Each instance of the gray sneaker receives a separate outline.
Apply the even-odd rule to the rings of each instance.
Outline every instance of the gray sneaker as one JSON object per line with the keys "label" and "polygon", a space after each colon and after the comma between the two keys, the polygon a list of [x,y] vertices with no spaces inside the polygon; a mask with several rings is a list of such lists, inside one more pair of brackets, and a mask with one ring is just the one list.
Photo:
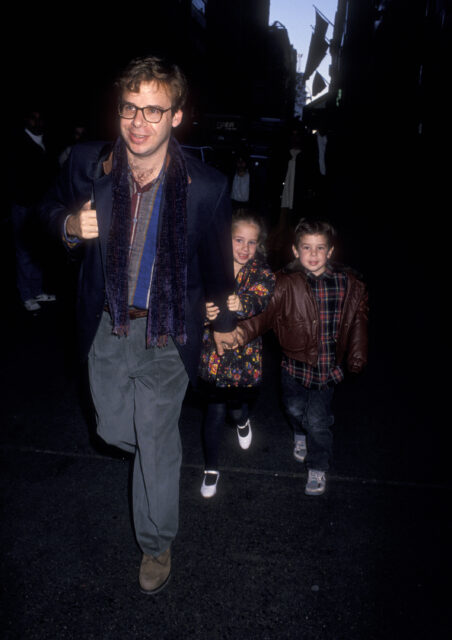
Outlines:
{"label": "gray sneaker", "polygon": [[317,470],[313,469],[309,469],[308,473],[308,477],[305,489],[305,495],[321,495],[325,492],[326,486],[326,476],[324,471]]}
{"label": "gray sneaker", "polygon": [[23,303],[26,310],[31,312],[40,310],[41,309],[41,305],[39,304],[35,298],[31,298],[24,301]]}
{"label": "gray sneaker", "polygon": [[48,294],[43,292],[43,293],[36,295],[34,299],[39,303],[40,302],[52,302],[56,300],[56,296],[53,294]]}
{"label": "gray sneaker", "polygon": [[294,456],[297,461],[302,462],[305,460],[307,453],[306,440],[306,436],[296,436],[293,453]]}

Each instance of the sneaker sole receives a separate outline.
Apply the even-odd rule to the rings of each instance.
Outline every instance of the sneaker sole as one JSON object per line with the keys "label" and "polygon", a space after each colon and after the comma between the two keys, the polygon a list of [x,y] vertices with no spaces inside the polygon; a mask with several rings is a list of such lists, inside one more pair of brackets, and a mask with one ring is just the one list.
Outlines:
{"label": "sneaker sole", "polygon": [[324,488],[316,489],[311,489],[305,488],[305,495],[311,496],[315,496],[322,495],[325,493],[326,489],[326,487],[322,487]]}

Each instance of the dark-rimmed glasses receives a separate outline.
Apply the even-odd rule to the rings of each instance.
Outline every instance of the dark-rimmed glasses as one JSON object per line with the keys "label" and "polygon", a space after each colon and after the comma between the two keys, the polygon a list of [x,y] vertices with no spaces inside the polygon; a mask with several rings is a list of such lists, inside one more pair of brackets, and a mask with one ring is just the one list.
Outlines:
{"label": "dark-rimmed glasses", "polygon": [[150,123],[159,123],[163,116],[163,114],[172,109],[172,107],[165,109],[154,106],[146,106],[142,108],[135,105],[132,103],[127,102],[118,104],[118,113],[121,118],[129,119],[133,119],[138,111],[141,111],[145,120]]}

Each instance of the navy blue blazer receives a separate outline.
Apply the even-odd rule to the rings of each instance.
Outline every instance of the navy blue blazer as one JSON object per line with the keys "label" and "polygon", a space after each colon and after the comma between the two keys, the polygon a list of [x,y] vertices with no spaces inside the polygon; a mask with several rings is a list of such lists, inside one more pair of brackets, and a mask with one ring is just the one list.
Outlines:
{"label": "navy blue blazer", "polygon": [[[178,348],[191,381],[196,382],[205,316],[205,301],[214,301],[220,308],[220,313],[214,324],[217,331],[230,331],[236,327],[235,316],[227,310],[226,301],[228,295],[234,291],[234,282],[231,237],[231,208],[227,180],[221,173],[186,154],[185,157],[189,178],[187,202],[187,276],[186,321],[187,343]],[[77,321],[80,356],[86,359],[99,325],[105,302],[105,271],[108,235],[111,223],[112,205],[112,176],[102,171],[102,159],[106,159],[111,148],[102,143],[93,142],[75,146],[56,183],[46,196],[40,207],[41,218],[52,234],[62,238],[64,221],[69,214],[78,211],[94,194],[99,230],[99,238],[85,241],[75,251],[80,252],[81,262],[77,299]]]}

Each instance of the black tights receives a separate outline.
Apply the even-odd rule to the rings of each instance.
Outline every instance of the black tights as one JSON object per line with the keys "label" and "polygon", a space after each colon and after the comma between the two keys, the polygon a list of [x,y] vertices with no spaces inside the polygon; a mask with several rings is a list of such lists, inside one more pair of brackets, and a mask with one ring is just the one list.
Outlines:
{"label": "black tights", "polygon": [[244,402],[231,403],[221,402],[208,402],[203,425],[203,443],[206,469],[218,469],[219,450],[221,441],[223,427],[228,412],[235,424],[243,426],[247,421],[249,413],[248,404]]}

